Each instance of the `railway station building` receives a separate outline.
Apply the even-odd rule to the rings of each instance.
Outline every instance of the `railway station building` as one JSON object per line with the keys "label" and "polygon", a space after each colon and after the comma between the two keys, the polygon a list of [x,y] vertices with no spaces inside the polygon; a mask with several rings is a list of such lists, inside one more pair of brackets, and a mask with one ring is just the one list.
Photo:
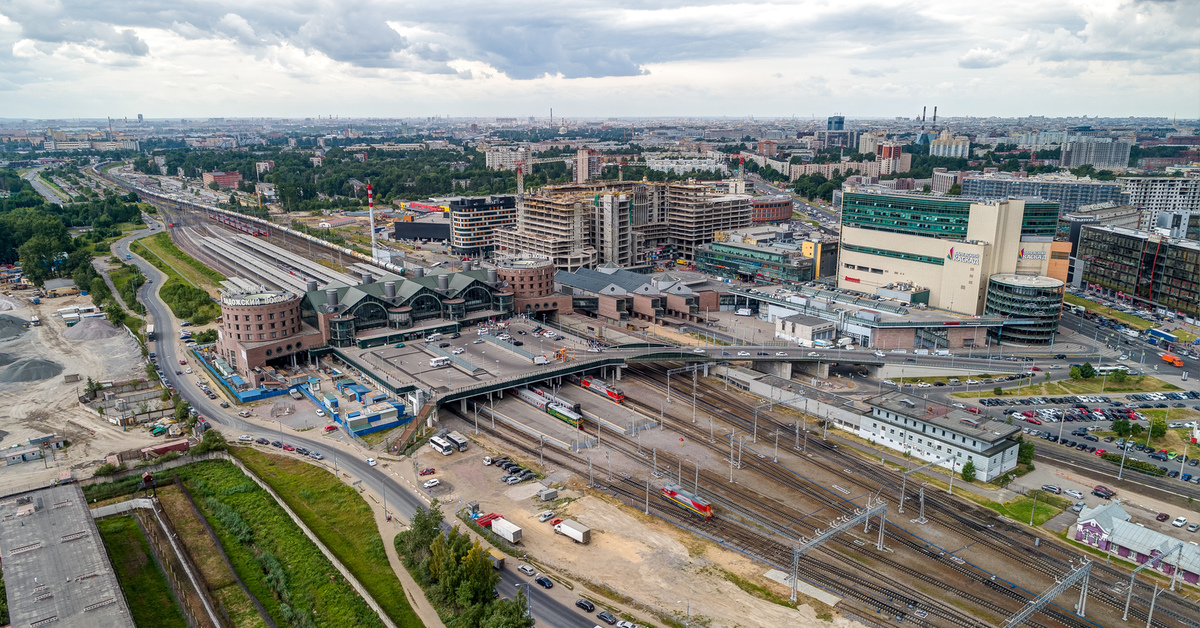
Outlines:
{"label": "railway station building", "polygon": [[973,462],[978,480],[989,481],[1015,468],[1019,445],[1014,437],[1021,432],[1018,427],[902,392],[892,391],[865,400],[871,411],[860,420],[859,436],[897,451],[910,452],[913,457],[926,462],[940,461],[936,464],[958,474],[968,462]]}

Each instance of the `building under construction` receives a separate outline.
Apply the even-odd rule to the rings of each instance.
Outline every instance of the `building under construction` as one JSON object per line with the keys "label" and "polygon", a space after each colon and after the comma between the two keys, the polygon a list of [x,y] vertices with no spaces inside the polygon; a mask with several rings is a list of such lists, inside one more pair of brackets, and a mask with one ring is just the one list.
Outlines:
{"label": "building under construction", "polygon": [[606,263],[632,269],[649,264],[656,255],[647,255],[650,250],[664,251],[664,256],[692,261],[699,246],[712,241],[714,232],[745,227],[751,224],[750,195],[721,193],[703,184],[636,181],[610,182],[549,186],[526,195],[518,205],[515,229],[496,231],[498,252],[502,255],[539,257],[551,260],[557,268],[571,272]]}

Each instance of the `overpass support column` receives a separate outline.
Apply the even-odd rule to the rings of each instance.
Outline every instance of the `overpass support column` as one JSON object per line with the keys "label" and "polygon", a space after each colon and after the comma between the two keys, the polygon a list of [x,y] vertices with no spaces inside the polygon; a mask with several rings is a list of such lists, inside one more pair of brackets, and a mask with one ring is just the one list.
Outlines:
{"label": "overpass support column", "polygon": [[707,362],[706,361],[703,365],[703,375],[704,377],[708,377],[710,373],[710,369],[711,363]]}
{"label": "overpass support column", "polygon": [[754,370],[776,376],[785,379],[791,379],[792,375],[792,362],[788,361],[759,361],[754,364]]}
{"label": "overpass support column", "polygon": [[468,399],[464,398],[459,400],[460,410],[460,415],[464,416],[468,415],[467,400]]}
{"label": "overpass support column", "polygon": [[615,376],[615,381],[620,381],[622,377],[622,366],[614,366]]}

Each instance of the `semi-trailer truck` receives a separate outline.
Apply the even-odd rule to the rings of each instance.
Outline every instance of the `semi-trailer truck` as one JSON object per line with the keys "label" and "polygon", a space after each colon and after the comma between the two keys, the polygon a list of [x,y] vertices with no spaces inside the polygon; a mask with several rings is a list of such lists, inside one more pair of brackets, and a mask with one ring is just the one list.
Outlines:
{"label": "semi-trailer truck", "polygon": [[570,538],[577,543],[586,544],[590,541],[590,528],[587,527],[573,520],[565,520],[554,526],[554,531]]}

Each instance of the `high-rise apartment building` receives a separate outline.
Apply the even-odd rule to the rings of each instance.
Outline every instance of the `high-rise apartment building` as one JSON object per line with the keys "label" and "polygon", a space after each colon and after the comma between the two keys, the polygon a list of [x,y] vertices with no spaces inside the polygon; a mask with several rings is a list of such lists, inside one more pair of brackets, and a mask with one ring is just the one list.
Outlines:
{"label": "high-rise apartment building", "polygon": [[1162,212],[1183,211],[1200,212],[1200,177],[1122,177],[1119,182],[1130,204],[1142,209],[1144,227],[1157,225],[1158,215]]}
{"label": "high-rise apartment building", "polygon": [[526,175],[532,171],[529,162],[531,158],[531,149],[527,146],[493,146],[485,150],[486,167],[495,170],[516,170],[518,160],[526,163],[524,170]]}
{"label": "high-rise apartment building", "polygon": [[491,196],[480,198],[462,198],[450,199],[448,205],[450,209],[450,243],[453,251],[458,254],[471,254],[492,251],[496,246],[496,231],[514,226],[516,219],[516,204],[514,196]]}
{"label": "high-rise apartment building", "polygon": [[845,120],[844,116],[836,115],[838,116],[829,116],[827,120],[827,131],[840,131],[844,130],[844,126]]}
{"label": "high-rise apartment building", "polygon": [[947,131],[943,131],[938,138],[930,142],[930,155],[933,156],[957,158],[969,158],[970,154],[970,141],[968,137],[962,136],[953,136]]}
{"label": "high-rise apartment building", "polygon": [[1035,197],[1057,202],[1064,213],[1072,212],[1082,206],[1122,201],[1122,185],[1113,181],[1100,181],[1087,178],[1078,178],[1068,174],[1048,174],[1029,177],[1016,177],[1011,173],[970,173],[962,179],[962,191],[964,195],[984,198]]}
{"label": "high-rise apartment building", "polygon": [[585,148],[578,150],[576,154],[575,173],[575,183],[579,184],[586,183],[588,180],[596,178],[601,174],[603,161],[602,155],[597,151]]}
{"label": "high-rise apartment building", "polygon": [[1127,141],[1108,138],[1086,137],[1073,137],[1068,141],[1064,142],[1061,148],[1060,166],[1068,168],[1074,168],[1089,164],[1098,169],[1127,169],[1132,145]]}
{"label": "high-rise apartment building", "polygon": [[1200,242],[1183,239],[1175,239],[1148,231],[1114,227],[1088,225],[1083,227],[1077,257],[1077,270],[1088,287],[1104,289],[1114,297],[1134,300],[1145,305],[1161,305],[1195,316],[1200,314]]}

